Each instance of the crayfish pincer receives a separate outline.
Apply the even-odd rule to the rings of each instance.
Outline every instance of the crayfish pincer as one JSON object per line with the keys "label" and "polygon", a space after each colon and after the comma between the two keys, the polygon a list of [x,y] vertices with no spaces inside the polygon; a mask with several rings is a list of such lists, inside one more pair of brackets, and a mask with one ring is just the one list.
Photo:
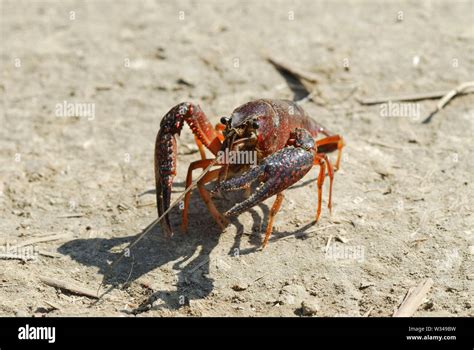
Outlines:
{"label": "crayfish pincer", "polygon": [[[316,215],[317,222],[321,212],[322,188],[326,175],[326,169],[330,180],[328,206],[331,211],[332,204],[332,191],[334,171],[338,169],[344,142],[341,136],[332,133],[308,116],[302,108],[292,101],[261,99],[249,102],[235,109],[229,117],[223,117],[216,126],[212,125],[199,106],[189,103],[181,103],[171,109],[162,120],[155,144],[155,173],[158,216],[162,216],[170,207],[172,185],[176,172],[176,135],[180,134],[184,123],[188,124],[194,135],[201,157],[189,165],[186,180],[186,188],[192,185],[192,172],[196,169],[207,169],[206,173],[200,176],[197,185],[200,194],[210,213],[219,226],[223,228],[227,225],[229,217],[240,214],[268,198],[277,195],[270,212],[263,247],[267,244],[272,231],[273,220],[280,208],[284,196],[283,191],[298,181],[315,165],[319,165],[320,169],[317,181],[318,193],[318,201]],[[236,204],[222,215],[213,203],[211,194],[242,189],[250,189],[252,184],[258,181],[261,185],[254,194],[242,202]],[[185,194],[182,210],[182,229],[186,232],[188,223],[187,215],[191,191]],[[168,215],[165,215],[162,226],[167,235],[171,235],[172,231]],[[334,168],[326,154],[337,150],[337,158]],[[216,184],[210,193],[204,186],[212,181]],[[214,155],[210,158],[206,158],[205,147]],[[221,157],[230,153],[236,153],[238,157]]]}

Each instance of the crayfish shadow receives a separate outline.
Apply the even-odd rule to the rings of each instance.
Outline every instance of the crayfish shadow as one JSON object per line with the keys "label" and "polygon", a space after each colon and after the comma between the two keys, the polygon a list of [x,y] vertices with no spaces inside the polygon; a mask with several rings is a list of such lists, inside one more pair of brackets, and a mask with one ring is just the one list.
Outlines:
{"label": "crayfish shadow", "polygon": [[312,227],[313,229],[317,221],[313,220],[297,230],[296,232],[294,231],[290,231],[280,232],[276,231],[272,233],[272,235],[269,240],[270,244],[271,242],[275,242],[292,237],[303,240],[309,238],[309,233],[312,233],[310,232],[305,232]]}
{"label": "crayfish shadow", "polygon": [[[234,225],[237,232],[234,237],[234,241],[228,253],[230,255],[234,255],[238,252],[239,256],[255,252],[260,248],[263,242],[265,226],[268,220],[270,211],[268,206],[262,202],[255,206],[260,208],[261,214],[256,211],[255,207],[248,210],[252,217],[252,227],[249,234],[244,234],[246,230],[240,215],[229,219],[230,225]],[[224,197],[214,197],[213,200],[218,210],[222,213],[231,208],[232,206],[245,200],[244,191],[226,192]],[[189,221],[191,225],[196,220],[204,214],[209,213],[201,198],[197,195],[192,195],[189,206],[194,208],[189,213]],[[242,237],[249,236],[248,241],[253,247],[241,249]],[[210,215],[208,214],[211,221],[211,226],[217,227]],[[255,191],[256,184],[251,188]]]}
{"label": "crayfish shadow", "polygon": [[[262,202],[246,211],[252,216],[252,227],[250,232],[246,231],[245,226],[240,216],[230,218],[229,222],[236,227],[236,232],[233,244],[229,250],[228,255],[246,255],[259,251],[262,245],[265,234],[266,226],[268,222],[270,211],[269,206]],[[189,222],[191,227],[202,225],[201,219],[203,214],[211,218],[206,207],[199,195],[193,192],[190,201]],[[224,197],[214,197],[213,201],[220,212],[224,212],[229,209],[235,204],[244,201],[246,198],[243,191],[237,191],[233,192],[226,192]],[[270,243],[291,236],[296,236],[297,239],[305,239],[306,235],[305,231],[314,226],[315,222],[313,221],[302,227],[296,232],[280,232],[274,229],[270,238]],[[292,185],[290,189],[298,188],[315,182],[317,180],[313,177],[303,182]],[[248,241],[252,247],[248,248],[241,248],[243,236],[248,236]],[[176,210],[173,214],[174,220],[178,220],[179,216]],[[212,219],[209,224],[213,227],[217,227]],[[256,184],[252,184],[252,192],[256,191]],[[260,214],[255,208],[260,208]]]}
{"label": "crayfish shadow", "polygon": [[253,246],[249,248],[241,248],[242,240],[245,230],[244,225],[240,221],[238,217],[232,219],[231,222],[236,228],[237,233],[234,238],[234,242],[229,251],[229,255],[234,255],[238,253],[240,255],[245,255],[257,252],[260,248],[263,242],[265,229],[269,214],[269,209],[267,205],[261,203],[257,205],[262,211],[263,215],[261,215],[253,208],[248,210],[252,217],[252,226],[250,234],[244,235],[249,237],[248,242]]}
{"label": "crayfish shadow", "polygon": [[[200,234],[182,234],[178,232],[171,238],[166,238],[159,225],[155,224],[147,236],[132,248],[128,257],[124,257],[114,268],[110,270],[110,263],[114,262],[121,256],[124,249],[137,238],[140,233],[122,237],[78,239],[67,242],[58,248],[58,252],[85,266],[95,266],[103,277],[103,286],[101,293],[106,289],[110,291],[116,288],[146,288],[139,284],[132,285],[132,283],[145,274],[150,273],[158,282],[157,287],[162,290],[154,290],[151,296],[144,290],[138,292],[148,295],[144,301],[133,313],[139,313],[151,309],[156,299],[161,299],[162,302],[158,308],[177,309],[182,306],[189,305],[190,300],[204,298],[210,294],[214,288],[214,281],[209,276],[209,255],[216,246],[219,240],[219,233],[212,229],[208,229]],[[166,286],[176,285],[175,291],[170,291]],[[167,281],[163,287],[159,281]],[[171,270],[167,265],[171,264]]]}
{"label": "crayfish shadow", "polygon": [[293,93],[293,97],[292,99],[293,101],[297,101],[301,100],[306,97],[311,93],[303,84],[300,79],[283,69],[279,68],[276,67],[276,69],[285,80],[288,86]]}

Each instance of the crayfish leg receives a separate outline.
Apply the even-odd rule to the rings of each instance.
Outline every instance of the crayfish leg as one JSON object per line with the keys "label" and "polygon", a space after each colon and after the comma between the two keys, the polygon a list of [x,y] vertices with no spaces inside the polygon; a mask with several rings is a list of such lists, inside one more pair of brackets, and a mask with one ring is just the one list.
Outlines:
{"label": "crayfish leg", "polygon": [[280,209],[281,207],[282,202],[284,198],[284,194],[282,193],[278,193],[275,201],[271,208],[267,224],[265,236],[262,246],[262,249],[265,248],[268,243],[270,237],[273,229],[273,222],[274,218]]}
{"label": "crayfish leg", "polygon": [[[188,168],[186,179],[186,183],[185,188],[187,188],[192,185],[192,175],[193,171],[200,168],[205,169],[215,160],[211,159],[203,159],[201,160],[195,161],[190,164]],[[188,212],[190,199],[192,190],[186,193],[184,198],[182,210],[182,223],[181,228],[183,232],[187,232],[188,224]]]}
{"label": "crayfish leg", "polygon": [[218,209],[215,206],[211,198],[209,193],[206,189],[204,185],[218,178],[221,169],[216,169],[209,172],[200,180],[199,180],[197,185],[200,194],[210,213],[214,219],[221,229],[224,229],[228,225],[228,221],[226,217],[220,213]]}
{"label": "crayfish leg", "polygon": [[316,141],[317,151],[319,153],[328,153],[336,150],[338,151],[337,158],[334,168],[335,170],[339,169],[340,162],[342,154],[342,149],[344,146],[344,142],[343,138],[339,135],[333,135]]}
{"label": "crayfish leg", "polygon": [[325,177],[326,169],[324,157],[318,154],[317,154],[314,160],[314,165],[319,165],[320,169],[317,181],[318,195],[318,199],[316,215],[315,222],[318,222],[319,218],[320,218],[322,201],[322,188],[324,183]]}

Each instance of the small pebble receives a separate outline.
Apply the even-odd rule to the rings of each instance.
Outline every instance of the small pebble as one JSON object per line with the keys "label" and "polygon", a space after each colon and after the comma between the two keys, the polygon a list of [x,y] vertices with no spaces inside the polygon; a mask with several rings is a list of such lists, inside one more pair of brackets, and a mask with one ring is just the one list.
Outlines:
{"label": "small pebble", "polygon": [[232,286],[232,289],[235,291],[243,291],[247,289],[248,288],[248,284],[244,283],[238,283],[240,284],[236,284]]}
{"label": "small pebble", "polygon": [[28,313],[23,310],[16,310],[15,315],[17,317],[29,317]]}
{"label": "small pebble", "polygon": [[320,309],[318,304],[314,301],[304,301],[301,303],[301,307],[302,315],[307,316],[312,316],[317,314],[319,310]]}
{"label": "small pebble", "polygon": [[359,289],[362,290],[375,285],[373,284],[375,283],[369,282],[361,282],[359,286]]}

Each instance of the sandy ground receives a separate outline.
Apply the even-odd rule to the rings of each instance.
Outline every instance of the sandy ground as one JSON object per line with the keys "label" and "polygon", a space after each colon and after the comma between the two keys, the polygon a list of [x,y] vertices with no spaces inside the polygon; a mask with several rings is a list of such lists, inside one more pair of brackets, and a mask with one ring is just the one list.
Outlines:
{"label": "sandy ground", "polygon": [[[473,94],[456,98],[428,124],[421,123],[437,101],[420,101],[408,115],[397,117],[394,109],[387,115],[381,106],[361,106],[355,98],[448,90],[474,77],[474,1],[409,2],[343,1],[106,1],[1,1],[1,18],[0,209],[0,236],[2,247],[28,243],[35,260],[0,260],[0,315],[11,316],[37,315],[139,316],[292,316],[304,314],[322,316],[391,316],[410,288],[431,277],[434,285],[415,316],[472,316],[474,255],[472,203],[473,193]],[[177,234],[170,240],[156,227],[105,280],[105,289],[113,287],[101,302],[44,285],[39,277],[48,277],[96,290],[119,252],[156,218],[153,165],[154,142],[161,117],[173,106],[182,101],[198,102],[214,123],[240,105],[254,98],[300,98],[303,92],[261,57],[262,50],[320,76],[318,104],[311,101],[301,104],[312,117],[347,140],[341,167],[335,178],[332,217],[325,206],[319,223],[311,225],[316,209],[316,168],[288,191],[268,248],[259,251],[271,199],[238,217],[224,232],[219,231],[196,192],[192,197],[189,235],[179,234],[180,217],[178,208],[171,213]],[[183,191],[187,165],[198,158],[191,133],[186,129],[181,136],[174,199]],[[93,104],[95,116],[61,116],[57,108],[62,103]],[[223,210],[244,197],[238,194],[217,202]],[[37,242],[54,234],[55,241]]]}

